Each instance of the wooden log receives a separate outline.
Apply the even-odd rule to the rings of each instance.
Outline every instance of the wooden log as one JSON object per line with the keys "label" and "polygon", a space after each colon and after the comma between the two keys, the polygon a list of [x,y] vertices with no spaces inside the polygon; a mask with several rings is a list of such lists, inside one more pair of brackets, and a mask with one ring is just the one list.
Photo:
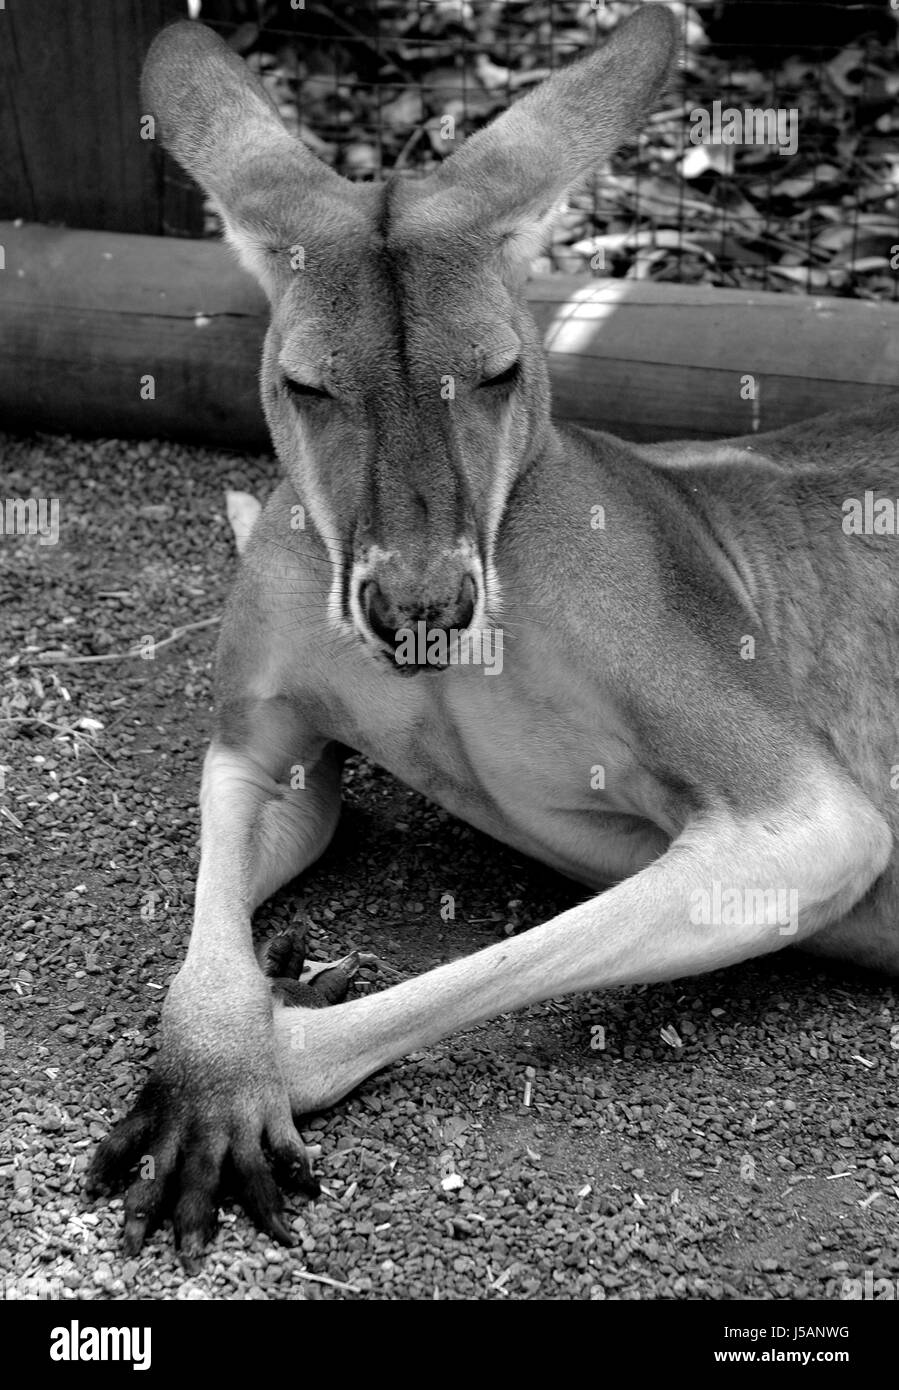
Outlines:
{"label": "wooden log", "polygon": [[[0,224],[5,269],[0,274],[0,426],[125,437],[173,437],[251,451],[270,447],[258,399],[258,365],[268,310],[261,292],[219,243]],[[899,387],[899,308],[895,305],[559,275],[534,277],[526,292],[547,346],[556,416],[634,438],[711,437],[776,427],[832,408],[848,408]],[[145,379],[153,378],[154,394],[149,399]]]}
{"label": "wooden log", "polygon": [[[6,268],[0,275],[0,426],[121,437],[170,437],[254,450],[271,448],[258,397],[259,362],[267,318],[266,299],[223,246],[209,242],[0,224],[0,245],[4,245]],[[146,378],[152,377],[152,398]]]}
{"label": "wooden log", "polygon": [[832,409],[849,409],[899,388],[899,305],[877,302],[570,276],[544,276],[531,280],[527,295],[548,351],[556,416],[633,438],[717,437],[773,429]]}

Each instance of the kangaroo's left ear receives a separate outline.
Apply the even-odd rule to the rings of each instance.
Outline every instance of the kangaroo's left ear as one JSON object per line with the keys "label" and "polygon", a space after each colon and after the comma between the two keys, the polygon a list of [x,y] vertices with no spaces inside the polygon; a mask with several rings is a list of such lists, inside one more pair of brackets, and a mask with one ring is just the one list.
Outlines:
{"label": "kangaroo's left ear", "polygon": [[506,272],[515,278],[539,251],[554,208],[577,181],[642,127],[652,104],[671,79],[678,36],[676,17],[661,3],[644,3],[597,52],[558,72],[476,134],[420,185],[420,196],[410,210],[413,223],[417,217],[430,228],[492,227],[498,240]]}

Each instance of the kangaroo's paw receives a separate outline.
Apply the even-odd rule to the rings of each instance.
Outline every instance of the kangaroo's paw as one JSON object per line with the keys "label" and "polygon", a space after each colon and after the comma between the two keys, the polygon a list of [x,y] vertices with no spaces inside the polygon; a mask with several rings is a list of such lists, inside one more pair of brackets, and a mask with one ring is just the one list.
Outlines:
{"label": "kangaroo's paw", "polygon": [[274,1000],[289,1006],[319,1008],[342,1002],[346,998],[351,984],[361,967],[372,959],[355,950],[339,960],[330,962],[306,962],[305,951],[309,922],[304,918],[298,924],[264,943],[258,951],[259,964],[269,979]]}

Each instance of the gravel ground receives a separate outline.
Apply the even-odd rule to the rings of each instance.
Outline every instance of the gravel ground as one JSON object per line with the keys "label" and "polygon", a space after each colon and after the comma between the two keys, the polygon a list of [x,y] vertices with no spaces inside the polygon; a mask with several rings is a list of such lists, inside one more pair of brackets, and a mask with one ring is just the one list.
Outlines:
{"label": "gravel ground", "polygon": [[[60,543],[0,537],[3,658],[0,683],[0,850],[4,1107],[0,1145],[0,1284],[8,1297],[236,1299],[647,1299],[839,1298],[845,1277],[899,1278],[899,1145],[896,1141],[899,1006],[890,983],[784,955],[696,980],[547,1003],[449,1040],[373,1079],[334,1112],[305,1119],[302,1133],[320,1147],[321,1200],[290,1205],[296,1250],[273,1248],[236,1209],[227,1209],[203,1272],[186,1279],[164,1227],[137,1260],[119,1256],[120,1202],[90,1207],[81,1189],[90,1150],[133,1096],[153,1054],[161,999],[186,947],[197,858],[199,768],[209,724],[214,625],[190,631],[148,660],[50,666],[31,664],[37,651],[100,656],[218,614],[237,562],[222,499],[226,486],[265,495],[275,480],[275,463],[171,445],[0,438],[2,495],[60,498]],[[348,773],[347,809],[335,843],[319,865],[257,914],[260,936],[285,928],[301,904],[317,925],[310,954],[332,957],[358,946],[376,952],[405,974],[420,971],[536,922],[576,900],[577,889],[475,833],[359,760]],[[440,915],[445,893],[454,897],[455,919]]]}

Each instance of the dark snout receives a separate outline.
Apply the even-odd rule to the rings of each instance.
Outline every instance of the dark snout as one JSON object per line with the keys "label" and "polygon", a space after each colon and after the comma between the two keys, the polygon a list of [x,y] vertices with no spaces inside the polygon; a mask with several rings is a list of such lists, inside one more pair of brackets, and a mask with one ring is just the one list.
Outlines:
{"label": "dark snout", "polygon": [[426,598],[399,600],[377,580],[371,580],[363,587],[362,608],[367,623],[373,634],[390,646],[395,645],[398,633],[424,621],[428,630],[464,630],[472,621],[475,609],[476,591],[473,576],[465,575],[454,594],[435,600]]}
{"label": "dark snout", "polygon": [[364,628],[362,636],[386,649],[388,654],[403,652],[401,665],[407,669],[440,668],[447,663],[439,658],[448,641],[468,629],[475,617],[478,603],[478,579],[474,568],[458,555],[430,567],[424,575],[416,573],[395,556],[379,561],[360,577],[357,616]]}

